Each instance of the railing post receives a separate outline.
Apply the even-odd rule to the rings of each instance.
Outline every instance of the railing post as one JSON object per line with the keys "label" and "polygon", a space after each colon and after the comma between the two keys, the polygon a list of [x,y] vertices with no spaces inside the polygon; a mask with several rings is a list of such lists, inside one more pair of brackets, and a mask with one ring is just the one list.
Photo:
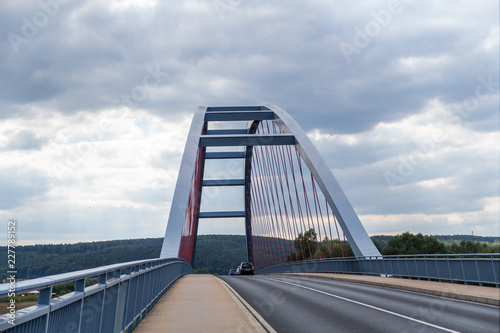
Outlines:
{"label": "railing post", "polygon": [[401,264],[400,266],[401,257],[399,256],[398,255],[397,260],[398,272],[400,277],[402,277]]}
{"label": "railing post", "polygon": [[475,256],[474,254],[475,267],[476,265],[477,278],[480,286],[483,286],[483,283],[482,283],[480,271],[478,265],[478,258],[477,253]]}
{"label": "railing post", "polygon": [[437,255],[435,255],[434,258],[436,265],[437,276],[440,283],[441,282],[442,282],[441,276],[439,268],[438,260],[439,260]]}
{"label": "railing post", "polygon": [[454,280],[452,274],[450,263],[450,257],[448,254],[446,257],[448,266],[448,270],[451,283],[454,283]]}
{"label": "railing post", "polygon": [[102,301],[100,315],[99,332],[102,332],[103,314],[102,316],[104,309],[104,303],[106,288],[107,273],[105,273],[99,275],[98,282],[99,285],[104,285],[104,288],[102,292]]}
{"label": "railing post", "polygon": [[427,280],[430,281],[428,270],[428,264],[427,266],[428,259],[426,255],[424,255],[424,260],[426,272]]}
{"label": "railing post", "polygon": [[418,281],[419,280],[421,279],[420,276],[419,270],[418,267],[418,263],[417,258],[418,257],[414,256],[414,260],[416,271]]}
{"label": "railing post", "polygon": [[462,274],[463,280],[465,285],[469,284],[467,283],[465,271],[463,265],[463,255],[460,255],[460,259]]}
{"label": "railing post", "polygon": [[495,268],[494,261],[494,255],[491,255],[490,260],[491,258],[492,269],[495,282],[495,285],[497,288],[500,287],[500,280]]}
{"label": "railing post", "polygon": [[[84,279],[77,280],[75,283],[75,294],[78,293],[84,293],[85,291],[86,278],[82,278]],[[86,298],[82,297],[80,307],[80,313],[78,323],[78,328],[77,332],[81,332],[82,318],[83,310],[85,299]]]}
{"label": "railing post", "polygon": [[49,310],[45,316],[46,318],[45,323],[40,324],[44,325],[42,333],[43,332],[48,332],[48,328],[50,317],[50,303],[52,292],[52,286],[48,287],[39,291],[38,304],[39,305],[45,306],[49,307]]}

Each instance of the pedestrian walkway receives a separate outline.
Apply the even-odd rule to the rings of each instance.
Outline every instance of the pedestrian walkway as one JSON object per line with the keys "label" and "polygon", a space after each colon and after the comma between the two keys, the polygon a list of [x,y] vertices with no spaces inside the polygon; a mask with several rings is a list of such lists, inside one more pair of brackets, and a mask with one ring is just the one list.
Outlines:
{"label": "pedestrian walkway", "polygon": [[439,296],[500,306],[500,288],[459,284],[453,283],[438,282],[423,280],[406,279],[375,276],[358,275],[323,273],[287,273],[282,275],[292,276],[311,277],[334,280],[359,283],[398,289]]}
{"label": "pedestrian walkway", "polygon": [[267,325],[260,316],[256,315],[260,322],[247,309],[248,304],[243,303],[235,297],[229,287],[221,280],[212,275],[197,275],[187,275],[178,280],[159,301],[134,331],[139,333],[160,332],[246,332],[263,332],[272,331],[269,326],[267,331],[261,324]]}

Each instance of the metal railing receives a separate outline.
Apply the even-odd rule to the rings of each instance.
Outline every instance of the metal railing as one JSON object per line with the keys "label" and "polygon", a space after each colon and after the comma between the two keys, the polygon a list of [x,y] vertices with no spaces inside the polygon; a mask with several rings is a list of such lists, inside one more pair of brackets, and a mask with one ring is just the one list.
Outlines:
{"label": "metal railing", "polygon": [[[38,304],[33,306],[0,316],[0,331],[8,333],[19,332],[120,332],[131,332],[175,281],[185,274],[192,273],[192,267],[184,260],[177,258],[143,260],[111,265],[85,270],[55,275],[17,282],[13,285],[7,284],[0,284],[0,298],[5,298],[9,296],[9,290],[14,290],[16,295],[25,294],[29,292],[38,291]],[[74,284],[74,291],[60,297],[53,297],[53,287],[63,284]]]}
{"label": "metal railing", "polygon": [[439,254],[427,255],[399,255],[375,257],[354,257],[311,260],[282,264],[260,270],[255,274],[265,274],[295,272],[307,272],[338,273],[386,276],[445,282],[486,285],[500,287],[500,253],[488,254],[480,254],[457,254],[443,255]]}

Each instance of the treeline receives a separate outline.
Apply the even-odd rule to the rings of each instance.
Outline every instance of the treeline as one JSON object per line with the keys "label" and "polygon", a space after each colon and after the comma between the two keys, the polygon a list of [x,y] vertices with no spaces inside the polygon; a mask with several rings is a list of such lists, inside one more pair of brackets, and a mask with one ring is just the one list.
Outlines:
{"label": "treeline", "polygon": [[193,268],[196,273],[207,273],[212,274],[227,275],[230,269],[236,269],[241,262],[247,260],[246,243],[246,236],[240,235],[199,235],[197,238],[197,243]]}
{"label": "treeline", "polygon": [[[454,234],[456,235],[430,235],[446,245],[449,245],[461,243],[461,241],[469,241],[473,243],[488,243],[491,245],[500,244],[500,237],[486,236],[462,235]],[[371,237],[371,239],[376,241],[382,249],[386,246],[389,240],[395,236],[389,235],[376,235]]]}
{"label": "treeline", "polygon": [[[408,232],[395,236],[377,236],[371,237],[374,244],[383,255],[402,255],[425,254],[456,254],[479,253],[500,253],[500,238],[490,237],[493,243],[477,241],[460,237],[461,240],[453,240],[452,236],[446,236],[448,241],[446,244],[434,236],[425,236],[420,233],[415,235]],[[293,243],[295,249],[289,253],[285,260],[286,262],[290,262],[309,259],[314,259],[355,256],[348,242],[325,238],[319,242],[314,228],[303,233],[300,233]],[[380,246],[378,239],[384,240],[384,247]]]}
{"label": "treeline", "polygon": [[[38,277],[97,267],[112,264],[159,257],[163,240],[162,238],[119,240],[70,244],[38,245],[20,246],[16,247],[16,267],[18,279],[32,279]],[[427,236],[404,233],[397,236],[373,236],[372,239],[384,255],[395,254],[472,253],[500,253],[500,238],[461,235],[445,236]],[[284,261],[297,260],[305,258],[318,258],[354,256],[348,242],[326,239],[319,241],[312,241],[316,234],[311,232],[306,232],[293,241],[267,237],[254,237],[254,251],[261,256],[277,258]],[[197,245],[195,254],[194,269],[198,272],[214,274],[226,274],[247,259],[246,246],[246,237],[241,235],[199,235],[197,239]],[[6,278],[7,260],[1,260],[0,265],[0,280]],[[7,246],[1,246],[0,253],[7,253]]]}
{"label": "treeline", "polygon": [[388,242],[386,247],[382,250],[382,254],[387,255],[416,254],[455,254],[478,253],[500,253],[500,243],[497,239],[493,239],[494,243],[475,241],[474,239],[470,239],[451,240],[449,237],[446,243],[433,236],[425,236],[420,233],[415,235],[408,232],[402,234],[391,238]]}
{"label": "treeline", "polygon": [[[18,246],[15,248],[17,277],[19,279],[32,279],[37,277],[50,275],[97,267],[117,263],[158,257],[160,253],[162,243],[162,239],[158,238],[151,238],[147,239],[138,239],[92,242],[69,244],[32,245],[24,246]],[[7,271],[7,260],[0,262],[0,275]],[[0,253],[7,253],[7,248],[4,246],[0,248]]]}
{"label": "treeline", "polygon": [[[160,254],[163,238],[150,238],[146,239],[137,239],[91,242],[72,244],[57,244],[16,246],[16,278],[21,279],[31,279],[39,277],[86,269],[112,264],[145,259],[158,258]],[[194,268],[202,272],[213,274],[227,274],[229,270],[237,267],[242,261],[246,261],[246,237],[241,235],[198,235],[197,240]],[[0,262],[0,282],[6,278],[7,266],[7,260]],[[7,246],[0,246],[0,253],[7,253]]]}

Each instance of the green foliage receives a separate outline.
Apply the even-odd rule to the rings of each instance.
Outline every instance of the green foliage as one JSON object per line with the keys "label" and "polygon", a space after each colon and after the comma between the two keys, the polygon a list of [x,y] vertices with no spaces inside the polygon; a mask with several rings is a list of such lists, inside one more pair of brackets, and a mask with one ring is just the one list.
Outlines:
{"label": "green foliage", "polygon": [[[458,241],[448,236],[437,236],[446,241],[447,244],[438,240],[435,236],[424,236],[420,233],[416,235],[406,232],[404,233],[393,237],[388,241],[387,246],[383,249],[382,253],[386,255],[407,254],[449,254],[480,253],[500,253],[500,244],[496,242],[492,244],[483,241],[465,240],[463,239]],[[495,241],[498,239],[491,237],[491,240]],[[460,239],[463,237],[457,237]]]}
{"label": "green foliage", "polygon": [[484,242],[478,242],[470,240],[462,240],[459,242],[454,242],[447,246],[448,252],[456,254],[475,253],[500,253],[500,244],[497,243],[491,244]]}
{"label": "green foliage", "polygon": [[318,249],[315,253],[314,257],[315,259],[326,258],[344,257],[348,257],[355,256],[348,242],[346,241],[340,241],[337,239],[328,239],[327,237],[319,244]]}
{"label": "green foliage", "polygon": [[317,237],[315,230],[312,228],[307,231],[303,233],[299,233],[298,237],[294,241],[294,246],[298,253],[295,253],[296,260],[302,260],[313,259],[316,252],[318,248]]}
{"label": "green foliage", "polygon": [[75,288],[75,284],[73,283],[67,283],[69,284],[64,284],[55,286],[53,287],[52,292],[58,297],[69,293],[74,292]]}
{"label": "green foliage", "polygon": [[13,299],[17,302],[15,303],[22,302],[34,302],[38,301],[38,295],[27,295],[23,296],[17,296],[9,298],[10,297],[0,299],[0,303],[5,303],[10,302],[11,299]]}
{"label": "green foliage", "polygon": [[[285,262],[290,262],[311,259],[333,258],[346,257],[353,257],[354,255],[352,249],[347,241],[342,241],[338,239],[330,239],[326,237],[320,242],[318,243],[315,230],[312,228],[304,233],[300,233],[298,237],[294,241],[295,252],[290,252],[288,256],[286,257]],[[371,239],[380,252],[381,248],[375,239]],[[312,256],[310,250],[314,250],[314,251]]]}
{"label": "green foliage", "polygon": [[375,244],[378,245],[379,251],[381,251],[387,244],[387,242],[394,236],[386,235],[376,235],[370,237]]}
{"label": "green foliage", "polygon": [[[124,240],[71,244],[16,246],[16,266],[18,279],[32,279],[38,277],[91,268],[117,263],[159,257],[163,238]],[[498,237],[463,236],[424,236],[405,233],[397,236],[373,236],[374,243],[381,242],[382,254],[485,253],[500,253],[500,241]],[[342,257],[342,248],[347,256],[353,256],[349,243],[335,239],[331,240],[326,238],[318,243],[314,229],[310,229],[293,241],[269,237],[255,237],[254,248],[264,258],[278,258],[278,261],[296,261],[300,258],[327,258],[331,256]],[[242,262],[247,260],[246,245],[246,237],[241,235],[199,235],[197,239],[197,246],[195,254],[194,269],[200,273],[227,275],[230,269],[235,269]],[[57,287],[53,291],[61,294],[73,291],[75,286]],[[8,271],[6,260],[0,262],[0,271],[4,272]],[[2,246],[0,252],[7,253],[7,248]],[[88,280],[87,285],[98,282]],[[258,248],[259,244],[265,244],[265,247]],[[437,242],[442,239],[447,243]],[[387,246],[383,246],[386,241]]]}
{"label": "green foliage", "polygon": [[[460,243],[462,240],[465,241],[484,243],[491,246],[500,245],[500,237],[486,236],[462,235],[431,235],[439,241],[445,244],[447,247],[455,243]],[[385,248],[388,242],[394,236],[388,235],[375,235],[370,238],[378,242],[382,250]],[[493,249],[489,248],[486,251],[485,248],[479,248],[480,251],[489,252]],[[497,250],[492,252],[498,253],[498,246]],[[454,253],[459,253],[457,252],[451,251]],[[447,251],[450,251],[449,247]],[[479,252],[477,253],[483,253]]]}
{"label": "green foliage", "polygon": [[431,236],[424,236],[420,233],[416,235],[406,232],[402,234],[395,236],[388,241],[387,245],[382,252],[385,255],[393,255],[416,254],[441,254],[446,253],[446,246],[435,238]]}
{"label": "green foliage", "polygon": [[[162,238],[150,239],[121,240],[70,244],[16,246],[16,260],[17,278],[32,279],[37,277],[57,274],[107,265],[117,263],[158,257],[160,253],[162,242]],[[0,261],[0,271],[7,271],[7,261]],[[7,253],[6,247],[0,247],[0,253]]]}
{"label": "green foliage", "polygon": [[482,242],[493,244],[497,243],[500,244],[500,239],[499,237],[489,236],[484,236],[464,235],[460,235],[454,234],[456,235],[433,235],[433,237],[446,244],[446,245],[450,245],[453,243],[459,242],[463,240],[465,241]]}
{"label": "green foliage", "polygon": [[241,262],[247,261],[246,242],[246,236],[240,235],[201,235],[197,237],[197,241],[193,269],[202,274],[214,274],[227,275],[230,269],[236,269]]}
{"label": "green foliage", "polygon": [[194,269],[193,272],[195,274],[209,274],[209,272],[208,268],[197,268],[199,269]]}
{"label": "green foliage", "polygon": [[[97,267],[111,264],[159,257],[163,240],[162,238],[152,238],[148,239],[122,240],[70,244],[17,246],[16,251],[16,266],[18,279],[32,279],[38,277]],[[197,239],[197,246],[195,254],[194,269],[211,274],[227,275],[230,269],[235,269],[242,262],[247,260],[246,245],[246,237],[242,235],[199,235]],[[57,286],[53,292],[60,294],[71,292],[74,288]],[[0,263],[0,271],[7,271],[7,261]],[[0,252],[7,253],[7,247],[0,247]],[[95,283],[95,281],[87,281],[87,285]]]}

